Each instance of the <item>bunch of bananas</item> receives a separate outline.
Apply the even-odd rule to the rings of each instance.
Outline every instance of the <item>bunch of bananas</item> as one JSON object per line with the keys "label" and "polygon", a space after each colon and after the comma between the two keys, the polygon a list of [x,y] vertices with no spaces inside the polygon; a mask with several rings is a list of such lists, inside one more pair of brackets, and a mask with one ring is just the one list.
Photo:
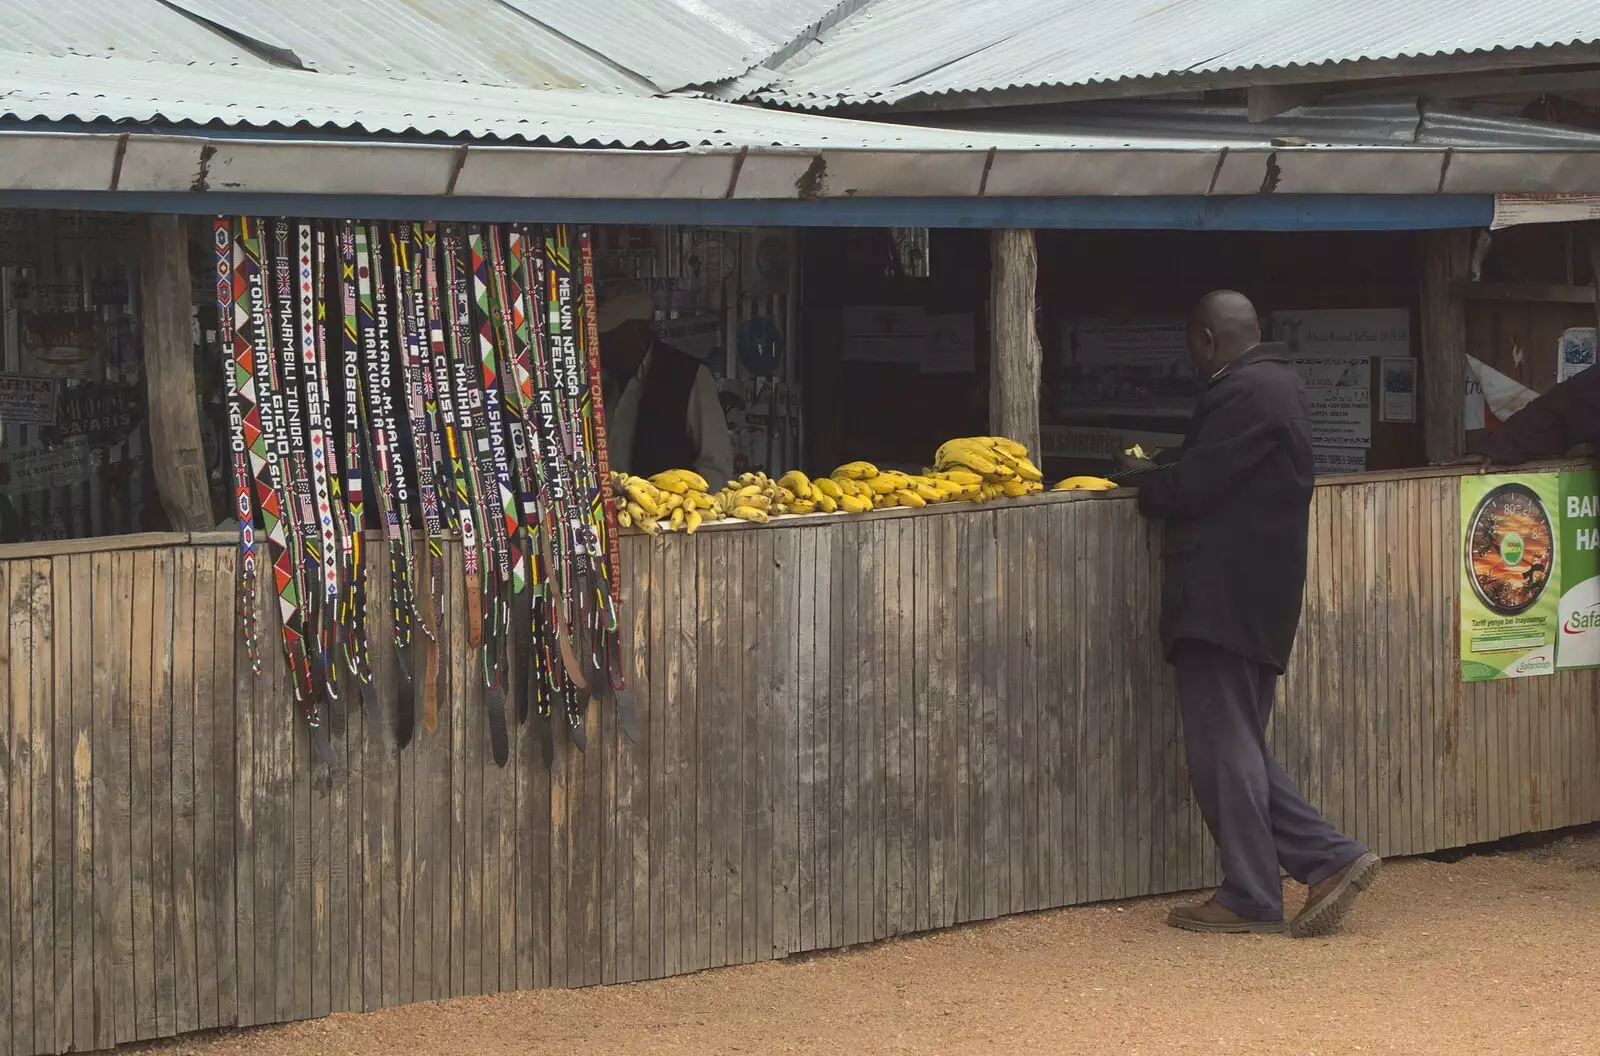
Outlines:
{"label": "bunch of bananas", "polygon": [[949,441],[939,447],[935,457],[935,470],[944,474],[962,474],[961,480],[976,476],[978,492],[973,498],[980,502],[1002,497],[1019,497],[1043,491],[1042,472],[1030,461],[1026,446],[1005,437],[966,437]]}
{"label": "bunch of bananas", "polygon": [[900,507],[921,508],[928,505],[976,498],[978,479],[961,479],[961,475],[930,471],[920,474],[909,474],[894,470],[881,470],[869,462],[857,461],[838,467],[830,477],[813,482],[832,496],[840,509],[849,513],[861,513],[869,510]]}
{"label": "bunch of bananas", "polygon": [[618,524],[623,527],[633,527],[653,536],[661,530],[695,532],[704,521],[721,519],[723,515],[708,492],[708,483],[700,475],[689,470],[675,469],[659,473],[648,479],[621,473],[613,473],[613,492]]}
{"label": "bunch of bananas", "polygon": [[760,472],[746,472],[728,483],[719,493],[712,497],[713,507],[725,516],[756,523],[765,523],[773,516],[790,512],[790,504],[798,499],[794,491]]}

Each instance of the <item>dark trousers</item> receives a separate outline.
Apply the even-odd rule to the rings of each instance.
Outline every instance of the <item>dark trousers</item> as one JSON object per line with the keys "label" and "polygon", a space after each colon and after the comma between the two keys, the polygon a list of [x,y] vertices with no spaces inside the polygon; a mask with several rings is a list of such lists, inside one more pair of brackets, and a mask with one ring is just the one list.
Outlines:
{"label": "dark trousers", "polygon": [[1170,659],[1175,668],[1189,774],[1196,801],[1218,847],[1225,879],[1213,897],[1231,912],[1252,920],[1277,921],[1283,917],[1281,871],[1310,886],[1336,873],[1364,853],[1362,845],[1337,832],[1301,795],[1267,747],[1266,731],[1274,700],[1277,671],[1221,647],[1194,640],[1182,640],[1174,644]]}

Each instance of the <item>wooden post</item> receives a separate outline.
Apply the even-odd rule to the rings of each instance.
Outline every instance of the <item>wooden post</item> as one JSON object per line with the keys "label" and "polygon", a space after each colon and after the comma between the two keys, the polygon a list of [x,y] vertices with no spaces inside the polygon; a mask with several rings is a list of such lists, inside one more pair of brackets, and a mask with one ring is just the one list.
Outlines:
{"label": "wooden post", "polygon": [[149,401],[149,428],[154,479],[174,531],[197,531],[215,528],[202,446],[191,328],[191,293],[186,232],[181,218],[171,215],[150,216],[143,242],[140,277],[144,357]]}
{"label": "wooden post", "polygon": [[1426,232],[1424,240],[1421,298],[1421,346],[1422,406],[1425,452],[1430,463],[1461,456],[1465,445],[1463,414],[1466,364],[1466,331],[1464,303],[1454,284],[1468,276],[1472,250],[1472,231],[1464,229]]}
{"label": "wooden post", "polygon": [[1037,276],[1037,257],[1034,231],[1022,229],[1005,229],[991,231],[990,362],[990,429],[993,434],[1007,436],[1023,443],[1036,460],[1042,460],[1040,425],[1042,351],[1035,324]]}

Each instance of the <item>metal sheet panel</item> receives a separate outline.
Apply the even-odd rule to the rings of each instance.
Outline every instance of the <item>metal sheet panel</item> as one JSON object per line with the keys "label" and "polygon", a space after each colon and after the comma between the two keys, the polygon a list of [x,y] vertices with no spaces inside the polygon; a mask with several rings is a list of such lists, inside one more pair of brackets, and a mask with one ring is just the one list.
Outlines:
{"label": "metal sheet panel", "polygon": [[1265,69],[1600,42],[1600,23],[1589,6],[1561,0],[1458,0],[1447,5],[1376,0],[1244,0],[1234,3],[1175,3],[1164,0],[873,0],[780,67],[781,81],[762,97],[791,106],[820,108],[846,103],[891,104],[918,97],[1029,87],[1094,85],[1136,78],[1187,77]]}
{"label": "metal sheet panel", "polygon": [[816,196],[841,197],[888,197],[893,196],[946,197],[977,196],[988,154],[978,151],[955,152],[943,151],[908,152],[900,151],[860,151],[840,150],[823,152],[816,176],[805,189]]}
{"label": "metal sheet panel", "polygon": [[1207,194],[1222,149],[1215,149],[1180,151],[1114,149],[1092,152],[1009,152],[996,155],[987,183],[987,196],[1140,195]]}
{"label": "metal sheet panel", "polygon": [[19,190],[107,190],[111,188],[120,134],[21,134],[0,132],[0,187]]}
{"label": "metal sheet panel", "polygon": [[455,185],[455,193],[462,196],[543,197],[667,198],[707,199],[724,197],[732,179],[736,155],[677,152],[610,151],[599,161],[593,152],[474,146],[469,149]]}
{"label": "metal sheet panel", "polygon": [[1569,193],[1584,194],[1600,192],[1600,152],[1525,152],[1514,154],[1473,150],[1453,151],[1441,189],[1446,193]]}
{"label": "metal sheet panel", "polygon": [[271,65],[243,46],[199,24],[155,0],[0,0],[0,52],[64,56],[117,57],[131,60],[264,67]]}
{"label": "metal sheet panel", "polygon": [[173,5],[231,31],[291,55],[306,68],[325,73],[349,73],[408,80],[433,80],[645,95],[661,91],[651,80],[495,0],[337,0],[171,0]]}
{"label": "metal sheet panel", "polygon": [[201,191],[316,194],[346,192],[356,186],[375,194],[443,195],[448,188],[458,149],[445,145],[298,141],[287,151],[283,142],[240,139],[205,139],[189,136],[130,136],[118,188],[127,191]]}
{"label": "metal sheet panel", "polygon": [[1304,148],[1229,150],[1212,190],[1213,195],[1260,194],[1437,194],[1447,151],[1413,148]]}

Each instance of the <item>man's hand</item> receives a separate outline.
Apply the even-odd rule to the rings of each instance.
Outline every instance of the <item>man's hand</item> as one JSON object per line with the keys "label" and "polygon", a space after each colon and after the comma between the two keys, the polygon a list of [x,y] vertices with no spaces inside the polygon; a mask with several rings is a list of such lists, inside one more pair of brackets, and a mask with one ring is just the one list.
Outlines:
{"label": "man's hand", "polygon": [[1493,464],[1487,455],[1479,454],[1471,454],[1434,463],[1434,465],[1441,467],[1463,467],[1474,468],[1480,473],[1487,472]]}
{"label": "man's hand", "polygon": [[1134,457],[1125,453],[1120,453],[1113,458],[1118,471],[1145,470],[1156,468],[1156,464],[1152,459]]}

